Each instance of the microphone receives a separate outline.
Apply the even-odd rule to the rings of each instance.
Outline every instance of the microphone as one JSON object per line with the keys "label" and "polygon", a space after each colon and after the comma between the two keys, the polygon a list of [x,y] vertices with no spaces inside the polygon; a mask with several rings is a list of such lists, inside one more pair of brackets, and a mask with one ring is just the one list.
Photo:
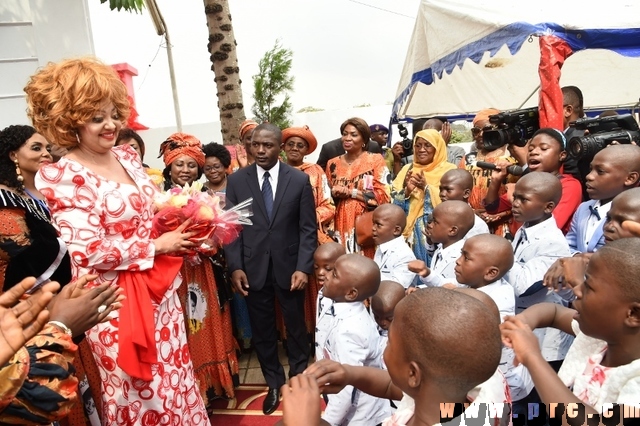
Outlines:
{"label": "microphone", "polygon": [[[507,167],[507,172],[512,175],[516,176],[520,176],[524,174],[525,170],[523,167],[516,165],[511,165]],[[499,168],[495,164],[488,162],[478,161],[474,164],[478,167],[483,169],[494,170]]]}

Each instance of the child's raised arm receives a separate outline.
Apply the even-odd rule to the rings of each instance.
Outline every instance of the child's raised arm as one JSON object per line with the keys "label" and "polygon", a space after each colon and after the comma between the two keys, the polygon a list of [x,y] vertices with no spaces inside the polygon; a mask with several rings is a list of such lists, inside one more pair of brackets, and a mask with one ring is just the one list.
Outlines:
{"label": "child's raised arm", "polygon": [[515,317],[506,317],[511,319],[516,318],[529,326],[532,330],[538,328],[553,327],[571,335],[575,335],[571,325],[573,319],[576,313],[575,310],[553,303],[539,303],[526,309]]}
{"label": "child's raised arm", "polygon": [[[542,303],[531,307],[515,317],[507,317],[504,323],[500,325],[503,341],[508,346],[513,348],[516,355],[516,360],[527,368],[530,373],[536,389],[543,403],[547,404],[552,403],[561,404],[576,403],[584,405],[586,415],[599,414],[594,408],[586,404],[575,395],[562,381],[550,365],[543,357],[540,350],[538,340],[528,325],[522,321],[524,313],[542,305],[544,309],[538,309],[540,315],[531,316],[534,321],[539,320],[538,326],[552,326],[555,321],[566,322],[566,315],[572,310],[553,304]],[[582,425],[584,418],[576,418],[572,419],[565,416],[563,425]],[[556,306],[560,311],[554,313],[549,305]]]}
{"label": "child's raised arm", "polygon": [[316,380],[321,390],[326,393],[338,393],[346,386],[352,386],[372,396],[385,399],[401,400],[403,396],[402,391],[391,382],[391,379],[387,371],[371,367],[345,365],[337,362],[325,359],[317,362],[308,367],[303,374],[307,374],[313,376]]}

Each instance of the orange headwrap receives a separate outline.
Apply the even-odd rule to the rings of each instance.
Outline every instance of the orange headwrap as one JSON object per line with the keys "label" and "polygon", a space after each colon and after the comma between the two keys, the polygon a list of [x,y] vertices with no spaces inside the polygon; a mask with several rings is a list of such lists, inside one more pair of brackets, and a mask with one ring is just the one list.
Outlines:
{"label": "orange headwrap", "polygon": [[291,137],[295,136],[299,137],[303,139],[307,142],[309,146],[309,150],[307,154],[314,152],[317,147],[317,141],[314,135],[310,130],[308,126],[304,125],[303,127],[293,127],[287,128],[282,131],[282,139],[284,143]]}
{"label": "orange headwrap", "polygon": [[183,133],[174,133],[167,138],[160,146],[160,154],[163,158],[165,166],[169,165],[178,157],[184,155],[188,156],[194,159],[200,168],[204,167],[205,161],[205,156],[203,151],[201,142],[194,136]]}
{"label": "orange headwrap", "polygon": [[481,122],[482,121],[488,121],[490,115],[494,115],[500,113],[500,111],[496,109],[490,108],[489,109],[485,109],[478,112],[474,118],[473,121],[473,126],[477,128],[477,123]]}
{"label": "orange headwrap", "polygon": [[258,123],[252,120],[244,120],[239,129],[239,135],[241,140],[243,139],[246,133],[254,129],[258,126]]}

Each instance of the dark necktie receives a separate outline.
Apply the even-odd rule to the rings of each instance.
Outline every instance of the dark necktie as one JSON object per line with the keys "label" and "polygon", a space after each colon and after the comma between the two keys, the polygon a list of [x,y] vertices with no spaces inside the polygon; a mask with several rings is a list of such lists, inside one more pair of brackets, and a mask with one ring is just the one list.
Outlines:
{"label": "dark necktie", "polygon": [[273,207],[273,193],[271,184],[269,179],[270,175],[268,171],[266,171],[263,176],[262,194],[265,205],[266,210],[269,220],[271,220],[272,211]]}
{"label": "dark necktie", "polygon": [[521,232],[519,237],[515,248],[514,249],[514,254],[516,253],[518,249],[521,244],[522,243],[527,240],[527,236],[524,230],[524,229],[521,228]]}

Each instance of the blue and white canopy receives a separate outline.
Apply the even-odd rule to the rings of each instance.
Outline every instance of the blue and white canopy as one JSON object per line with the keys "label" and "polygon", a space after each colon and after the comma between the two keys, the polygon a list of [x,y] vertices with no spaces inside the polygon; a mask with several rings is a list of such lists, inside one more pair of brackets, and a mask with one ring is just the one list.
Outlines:
{"label": "blue and white canopy", "polygon": [[560,85],[575,85],[583,91],[585,106],[597,109],[621,108],[628,109],[637,104],[640,96],[640,0],[579,1],[575,0],[422,0],[420,6],[393,108],[392,120],[440,115],[453,116],[472,116],[479,110],[490,107],[507,110],[538,105],[540,53],[539,37],[553,35],[562,40],[573,53],[564,63]]}

